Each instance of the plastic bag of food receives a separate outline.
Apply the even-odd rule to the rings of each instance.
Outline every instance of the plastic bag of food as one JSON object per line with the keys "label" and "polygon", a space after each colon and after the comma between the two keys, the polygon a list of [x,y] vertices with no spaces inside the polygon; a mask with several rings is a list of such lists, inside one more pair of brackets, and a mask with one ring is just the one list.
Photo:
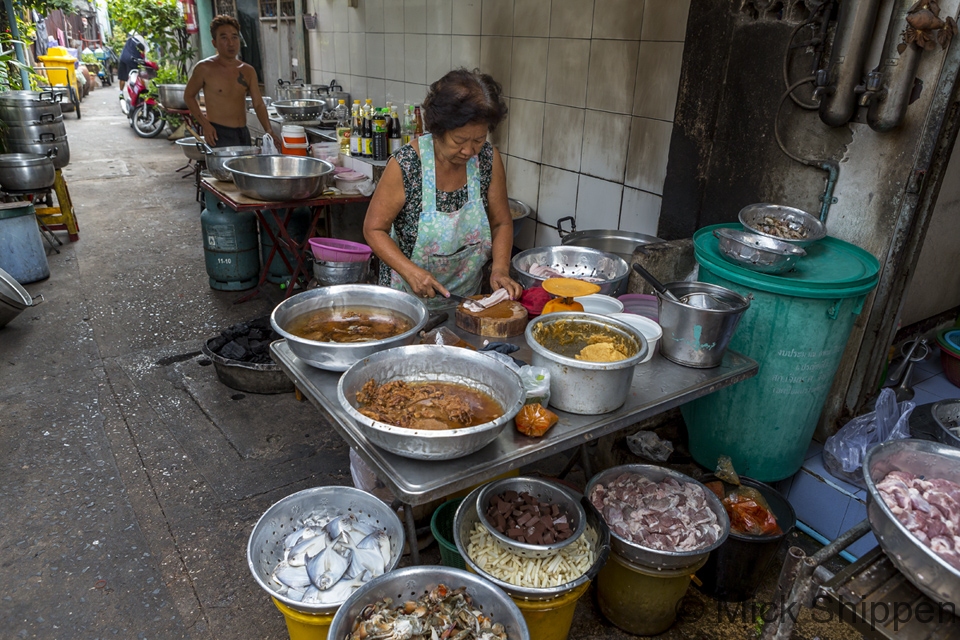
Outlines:
{"label": "plastic bag of food", "polygon": [[757,536],[776,535],[783,533],[774,515],[760,493],[753,488],[741,486],[723,499],[723,504],[730,519],[731,530],[744,534]]}
{"label": "plastic bag of food", "polygon": [[474,349],[474,347],[465,341],[453,331],[446,327],[442,327],[426,332],[421,332],[421,344],[434,344],[444,346],[453,346]]}
{"label": "plastic bag of food", "polygon": [[675,449],[672,442],[660,438],[654,431],[642,430],[626,438],[627,445],[630,451],[635,455],[659,462],[666,462]]}
{"label": "plastic bag of food", "polygon": [[546,368],[527,365],[522,367],[519,372],[520,377],[526,394],[525,404],[539,404],[544,408],[548,407],[550,396],[550,373]]}
{"label": "plastic bag of food", "polygon": [[558,416],[552,412],[538,404],[528,404],[523,406],[515,418],[515,422],[518,430],[525,435],[532,437],[542,437],[558,420]]}
{"label": "plastic bag of food", "polygon": [[866,453],[875,445],[891,440],[910,438],[909,418],[916,405],[911,400],[897,404],[895,394],[891,388],[883,388],[876,402],[875,411],[855,418],[842,427],[838,432],[826,440],[823,451],[823,459],[826,469],[837,478],[866,489],[861,470]]}

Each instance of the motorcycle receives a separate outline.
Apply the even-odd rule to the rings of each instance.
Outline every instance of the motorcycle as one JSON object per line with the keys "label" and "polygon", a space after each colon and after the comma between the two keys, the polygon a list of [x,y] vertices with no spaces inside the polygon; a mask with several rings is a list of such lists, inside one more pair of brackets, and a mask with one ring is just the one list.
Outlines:
{"label": "motorcycle", "polygon": [[154,61],[142,61],[137,69],[131,70],[121,94],[121,110],[126,114],[130,121],[130,125],[139,137],[152,138],[158,136],[164,128],[163,112],[155,98],[147,95],[147,81],[156,78],[158,66]]}

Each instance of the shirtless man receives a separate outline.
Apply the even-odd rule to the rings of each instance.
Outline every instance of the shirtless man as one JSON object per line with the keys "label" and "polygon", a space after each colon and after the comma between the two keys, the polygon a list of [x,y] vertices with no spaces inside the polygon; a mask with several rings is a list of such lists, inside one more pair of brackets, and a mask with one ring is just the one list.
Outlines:
{"label": "shirtless man", "polygon": [[[250,96],[261,126],[269,134],[272,129],[260,92],[256,72],[251,66],[237,59],[241,46],[239,23],[234,17],[219,15],[212,20],[210,29],[217,55],[203,60],[196,65],[186,86],[184,97],[192,115],[202,125],[204,138],[209,146],[246,146],[251,144],[251,138],[246,126],[246,95]],[[205,98],[206,116],[201,110],[197,97],[202,88]]]}

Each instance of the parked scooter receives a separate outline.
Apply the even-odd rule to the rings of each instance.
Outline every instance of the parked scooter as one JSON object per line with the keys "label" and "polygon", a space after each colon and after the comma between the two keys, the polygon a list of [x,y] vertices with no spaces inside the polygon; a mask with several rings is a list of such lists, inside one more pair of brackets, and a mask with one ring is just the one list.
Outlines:
{"label": "parked scooter", "polygon": [[154,61],[143,61],[138,68],[131,71],[121,92],[121,108],[130,120],[130,125],[140,137],[149,138],[155,137],[160,134],[165,124],[162,111],[155,98],[147,96],[147,81],[156,78],[158,66]]}

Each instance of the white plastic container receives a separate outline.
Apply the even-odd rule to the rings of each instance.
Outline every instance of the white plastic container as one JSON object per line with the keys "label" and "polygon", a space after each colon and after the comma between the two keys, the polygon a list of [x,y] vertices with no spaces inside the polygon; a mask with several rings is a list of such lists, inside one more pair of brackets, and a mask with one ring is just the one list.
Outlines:
{"label": "white plastic container", "polygon": [[642,333],[649,345],[648,354],[639,364],[649,361],[653,356],[655,350],[658,350],[659,342],[662,336],[662,329],[659,324],[651,319],[644,316],[632,313],[613,313],[610,317],[621,321],[633,327]]}
{"label": "white plastic container", "polygon": [[573,299],[582,304],[585,312],[603,315],[610,315],[623,312],[624,308],[624,304],[614,297],[602,294],[594,294],[586,296],[578,297]]}

